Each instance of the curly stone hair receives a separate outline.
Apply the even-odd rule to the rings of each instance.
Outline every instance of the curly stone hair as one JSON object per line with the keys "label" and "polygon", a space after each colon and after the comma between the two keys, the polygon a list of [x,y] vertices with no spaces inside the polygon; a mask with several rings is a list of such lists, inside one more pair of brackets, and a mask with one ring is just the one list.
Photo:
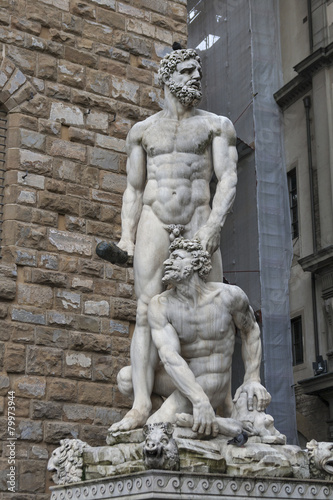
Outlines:
{"label": "curly stone hair", "polygon": [[194,267],[201,266],[197,269],[200,278],[206,281],[208,275],[212,268],[211,261],[211,257],[209,252],[203,250],[202,244],[196,239],[191,239],[177,238],[170,244],[169,249],[170,253],[178,249],[184,250],[192,254],[192,263]]}
{"label": "curly stone hair", "polygon": [[160,62],[160,66],[158,72],[158,79],[159,83],[162,87],[176,69],[178,63],[183,62],[189,59],[194,59],[199,62],[201,67],[201,60],[197,52],[193,49],[179,49],[172,52],[166,55]]}

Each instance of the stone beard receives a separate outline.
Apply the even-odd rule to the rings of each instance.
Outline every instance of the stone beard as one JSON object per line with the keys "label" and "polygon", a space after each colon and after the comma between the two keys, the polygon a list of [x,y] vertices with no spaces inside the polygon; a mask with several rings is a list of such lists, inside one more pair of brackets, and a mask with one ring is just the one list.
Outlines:
{"label": "stone beard", "polygon": [[182,105],[188,107],[193,106],[193,107],[197,106],[200,102],[202,98],[201,83],[193,80],[189,81],[185,85],[177,84],[172,80],[165,85],[167,85],[171,93],[176,96]]}

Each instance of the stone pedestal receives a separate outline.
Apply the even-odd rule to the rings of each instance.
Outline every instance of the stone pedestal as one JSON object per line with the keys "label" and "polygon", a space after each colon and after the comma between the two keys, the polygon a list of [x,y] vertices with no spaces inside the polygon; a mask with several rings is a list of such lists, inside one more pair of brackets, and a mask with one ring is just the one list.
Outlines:
{"label": "stone pedestal", "polygon": [[318,480],[301,480],[282,478],[261,478],[235,477],[219,474],[207,474],[160,471],[148,471],[126,475],[116,476],[110,478],[86,481],[70,485],[52,487],[51,500],[114,500],[118,499],[129,500],[186,500],[226,500],[233,499],[244,500],[249,498],[256,499],[296,499],[327,500],[333,498],[333,484]]}

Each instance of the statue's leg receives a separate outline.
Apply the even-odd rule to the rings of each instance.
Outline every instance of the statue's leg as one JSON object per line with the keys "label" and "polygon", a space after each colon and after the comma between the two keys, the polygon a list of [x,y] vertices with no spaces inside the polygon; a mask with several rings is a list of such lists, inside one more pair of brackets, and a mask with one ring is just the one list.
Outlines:
{"label": "statue's leg", "polygon": [[158,359],[158,355],[152,340],[147,316],[148,306],[151,298],[162,291],[163,262],[168,257],[169,239],[169,234],[150,209],[146,207],[143,211],[138,228],[134,259],[134,268],[135,290],[137,298],[137,307],[136,324],[131,344],[131,356],[132,378],[134,397],[133,407],[121,421],[111,426],[112,431],[133,429],[144,425],[151,411],[151,397],[154,381],[154,372]]}
{"label": "statue's leg", "polygon": [[147,422],[148,423],[154,423],[165,422],[176,423],[177,418],[175,414],[182,413],[192,413],[192,405],[190,401],[177,390],[175,390],[164,402],[160,409],[151,415]]}

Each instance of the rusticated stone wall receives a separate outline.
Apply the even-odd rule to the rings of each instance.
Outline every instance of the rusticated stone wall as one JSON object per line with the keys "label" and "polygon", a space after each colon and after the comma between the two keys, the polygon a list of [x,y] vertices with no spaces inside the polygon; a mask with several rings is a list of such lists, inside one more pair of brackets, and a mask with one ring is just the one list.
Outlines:
{"label": "rusticated stone wall", "polygon": [[[94,253],[98,241],[119,239],[121,201],[126,182],[125,165],[125,137],[132,125],[158,110],[163,96],[157,85],[156,74],[159,58],[169,51],[173,41],[186,42],[186,0],[0,0],[0,103],[7,113],[7,146],[0,270],[0,370],[1,454],[0,496],[7,500],[15,490],[17,499],[38,500],[49,498],[48,487],[50,480],[46,470],[47,458],[62,438],[77,437],[93,445],[105,444],[106,431],[111,423],[123,415],[130,403],[116,390],[116,374],[128,362],[130,339],[136,309],[132,272],[101,261]],[[10,449],[8,445],[8,415],[13,416],[13,406],[8,405],[8,391],[15,391],[15,449],[15,487],[8,491]]]}

